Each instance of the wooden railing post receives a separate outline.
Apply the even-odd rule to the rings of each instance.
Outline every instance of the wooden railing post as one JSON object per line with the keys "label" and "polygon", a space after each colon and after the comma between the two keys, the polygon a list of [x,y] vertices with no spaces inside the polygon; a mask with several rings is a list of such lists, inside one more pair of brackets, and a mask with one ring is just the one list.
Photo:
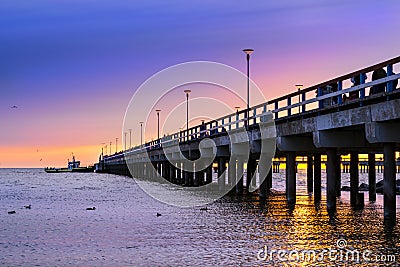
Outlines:
{"label": "wooden railing post", "polygon": [[[320,87],[318,87],[317,92],[317,97],[321,96],[322,94],[322,88]],[[318,103],[318,107],[321,108],[323,107],[323,100],[319,100]]]}
{"label": "wooden railing post", "polygon": [[[389,76],[393,75],[393,66],[394,65],[390,64],[388,65],[387,66],[387,76]],[[387,84],[387,93],[389,93],[393,91],[393,81],[389,81]]]}

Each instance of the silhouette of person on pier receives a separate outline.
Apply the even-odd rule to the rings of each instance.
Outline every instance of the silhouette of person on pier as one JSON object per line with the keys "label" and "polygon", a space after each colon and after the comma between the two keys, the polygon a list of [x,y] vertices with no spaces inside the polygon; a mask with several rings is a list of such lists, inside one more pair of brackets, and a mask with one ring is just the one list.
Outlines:
{"label": "silhouette of person on pier", "polygon": [[206,135],[206,128],[205,123],[203,120],[202,123],[200,127],[200,133],[201,131],[200,136],[201,137],[207,136]]}
{"label": "silhouette of person on pier", "polygon": [[[372,81],[378,80],[383,78],[387,77],[387,73],[386,72],[383,68],[379,68],[379,69],[373,71],[372,76]],[[372,86],[369,95],[380,93],[384,93],[386,89],[386,83],[383,83]]]}
{"label": "silhouette of person on pier", "polygon": [[[351,82],[353,83],[352,87],[353,87],[357,86],[361,84],[360,77],[360,75],[363,75],[363,80],[364,82],[367,78],[367,75],[365,73],[361,73],[363,74],[357,75],[351,78]],[[359,90],[355,90],[357,91],[350,92],[348,98],[345,94],[343,97],[344,102],[351,100],[358,99],[360,97]]]}

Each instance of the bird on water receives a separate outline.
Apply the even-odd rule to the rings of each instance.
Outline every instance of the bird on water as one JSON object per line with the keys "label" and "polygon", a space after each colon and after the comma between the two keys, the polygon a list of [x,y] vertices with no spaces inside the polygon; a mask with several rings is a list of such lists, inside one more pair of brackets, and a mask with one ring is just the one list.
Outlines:
{"label": "bird on water", "polygon": [[163,215],[159,213],[158,213],[155,215],[158,217]]}
{"label": "bird on water", "polygon": [[90,207],[86,208],[86,210],[95,210],[97,208],[95,207]]}
{"label": "bird on water", "polygon": [[15,214],[17,212],[15,211],[8,211],[8,214]]}
{"label": "bird on water", "polygon": [[29,209],[31,209],[31,204],[29,205],[25,205],[24,208]]}

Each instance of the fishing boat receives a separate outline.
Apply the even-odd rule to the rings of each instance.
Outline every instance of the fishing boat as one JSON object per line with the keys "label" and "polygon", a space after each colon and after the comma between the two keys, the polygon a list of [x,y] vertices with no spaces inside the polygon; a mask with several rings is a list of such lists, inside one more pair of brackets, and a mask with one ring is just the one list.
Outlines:
{"label": "fishing boat", "polygon": [[75,156],[73,156],[73,160],[71,161],[68,160],[68,167],[66,168],[61,168],[47,167],[43,170],[48,173],[70,172],[93,172],[94,170],[94,166],[82,167],[80,165],[80,161],[75,160]]}

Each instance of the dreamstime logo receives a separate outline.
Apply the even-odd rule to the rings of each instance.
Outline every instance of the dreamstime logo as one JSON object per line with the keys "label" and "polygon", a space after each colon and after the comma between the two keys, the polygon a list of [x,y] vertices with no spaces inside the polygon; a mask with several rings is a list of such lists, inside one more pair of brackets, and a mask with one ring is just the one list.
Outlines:
{"label": "dreamstime logo", "polygon": [[[230,183],[225,183],[227,169],[217,178],[223,180],[225,186],[221,189],[210,183],[195,187],[182,186],[168,181],[162,177],[165,168],[171,168],[178,175],[183,175],[183,171],[194,175],[207,169],[220,157],[224,157],[230,166],[236,166],[237,160],[246,163],[249,158],[250,152],[256,150],[259,155],[259,165],[266,171],[265,175],[260,175],[260,184],[265,178],[266,174],[271,166],[275,150],[276,129],[272,113],[265,109],[250,110],[248,121],[243,113],[236,113],[236,106],[241,105],[243,110],[246,105],[247,91],[247,76],[232,67],[214,62],[196,61],[176,65],[163,70],[152,76],[136,90],[126,110],[122,132],[126,142],[126,134],[137,128],[142,121],[141,132],[136,131],[136,137],[140,136],[143,143],[128,149],[125,153],[125,161],[132,175],[140,187],[149,195],[163,202],[176,206],[187,207],[207,204],[221,197],[230,191],[244,174],[237,172]],[[255,83],[250,80],[250,103],[265,103],[266,99]],[[256,141],[246,129],[245,124],[251,125],[252,129],[259,129],[259,136]],[[189,112],[189,128],[198,126],[195,130],[187,132],[187,112]],[[255,183],[256,175],[253,175],[250,191],[256,190]],[[191,89],[190,96],[183,93],[187,89]],[[145,175],[138,175],[138,170],[145,173]],[[158,182],[160,186],[154,186],[154,181]],[[161,141],[155,141],[159,135]]]}
{"label": "dreamstime logo", "polygon": [[328,261],[335,262],[347,262],[345,263],[354,262],[396,262],[396,258],[395,255],[374,254],[371,250],[365,250],[361,251],[357,249],[353,249],[347,248],[347,241],[344,239],[338,239],[336,243],[337,248],[333,248],[318,250],[282,250],[270,249],[266,246],[257,252],[257,259],[261,261],[279,261],[284,262],[288,261],[293,262],[324,262]]}

